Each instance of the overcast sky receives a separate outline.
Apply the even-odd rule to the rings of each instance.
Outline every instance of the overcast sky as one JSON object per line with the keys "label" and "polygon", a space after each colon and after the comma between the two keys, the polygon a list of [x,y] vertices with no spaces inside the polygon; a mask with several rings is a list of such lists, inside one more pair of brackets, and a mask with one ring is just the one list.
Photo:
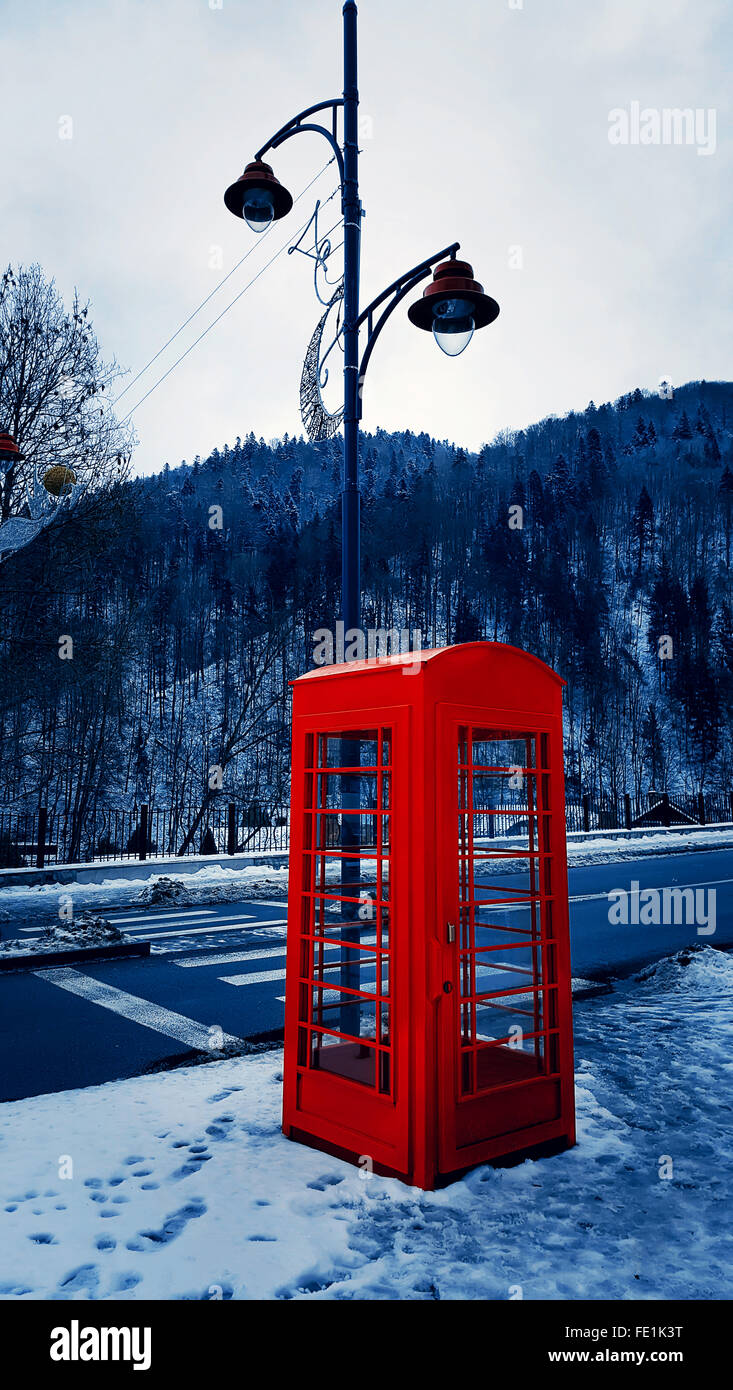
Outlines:
{"label": "overcast sky", "polygon": [[[364,427],[423,430],[476,448],[499,431],[614,397],[634,386],[731,377],[731,171],[730,108],[733,8],[727,0],[534,0],[361,0],[360,17],[364,227],[361,291],[365,302],[409,266],[457,238],[478,279],[501,304],[501,317],[451,361],[398,310],[375,353],[365,394]],[[336,184],[334,166],[262,243],[224,209],[222,191],[278,126],[304,106],[341,93],[341,0],[0,0],[3,103],[0,252],[3,262],[40,262],[67,297],[75,286],[90,300],[102,349],[135,374],[254,242],[250,258],[119,404],[129,409],[258,270]],[[301,432],[298,393],[302,357],[318,315],[309,261],[284,254],[133,415],[140,441],[135,464],[143,473],[202,454],[251,430],[267,439]],[[635,103],[643,110],[687,107],[700,110],[697,144],[609,143],[609,113]],[[325,141],[303,134],[276,153],[275,170],[296,195],[329,157]]]}

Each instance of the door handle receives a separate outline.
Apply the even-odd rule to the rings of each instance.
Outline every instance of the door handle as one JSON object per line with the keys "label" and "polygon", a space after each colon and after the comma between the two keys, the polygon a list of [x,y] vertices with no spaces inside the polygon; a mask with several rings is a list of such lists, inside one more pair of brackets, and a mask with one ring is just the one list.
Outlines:
{"label": "door handle", "polygon": [[456,940],[456,930],[455,923],[451,922],[448,922],[446,928],[447,944],[454,944]]}

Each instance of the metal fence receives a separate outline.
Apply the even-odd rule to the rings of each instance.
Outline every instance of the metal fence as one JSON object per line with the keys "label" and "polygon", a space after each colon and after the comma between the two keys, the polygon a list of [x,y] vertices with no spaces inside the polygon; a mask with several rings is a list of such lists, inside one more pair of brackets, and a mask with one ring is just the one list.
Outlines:
{"label": "metal fence", "polygon": [[140,860],[197,854],[210,855],[234,854],[249,851],[286,851],[288,847],[289,808],[252,801],[244,805],[221,802],[201,813],[201,807],[160,808],[146,804],[130,809],[99,808],[83,813],[60,814],[44,806],[29,814],[0,810],[0,867],[41,867],[54,864],[132,859]]}
{"label": "metal fence", "polygon": [[[29,813],[0,810],[0,868],[43,867],[56,864],[133,859],[142,860],[187,855],[216,855],[273,851],[287,853],[289,842],[289,808],[285,805],[272,805],[253,799],[243,804],[217,802],[202,812],[201,807],[159,808],[146,804],[130,809],[99,808],[62,814],[43,806]],[[588,794],[567,800],[566,825],[568,832],[642,828],[683,828],[733,820],[733,794],[683,796],[652,790],[639,799],[624,793],[616,799]],[[474,833],[481,838],[509,837],[526,834],[527,822],[518,806],[516,815],[494,814],[489,809],[477,812]]]}

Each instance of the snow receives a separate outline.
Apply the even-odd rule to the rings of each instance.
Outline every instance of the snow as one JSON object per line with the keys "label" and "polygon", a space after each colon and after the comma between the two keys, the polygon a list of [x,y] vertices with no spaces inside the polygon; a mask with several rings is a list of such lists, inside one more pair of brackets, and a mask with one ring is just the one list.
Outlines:
{"label": "snow", "polygon": [[426,1194],[392,1180],[363,1177],[358,1169],[286,1140],[280,1131],[281,1055],[270,1052],[4,1105],[0,1160],[0,1295],[6,1299],[485,1299],[551,1299],[723,1299],[733,1294],[731,1240],[727,1220],[733,1188],[731,1112],[726,1096],[731,1071],[733,958],[704,945],[661,962],[606,994],[575,1005],[579,1144],[570,1152],[508,1168],[481,1167],[437,1193]]}
{"label": "snow", "polygon": [[70,926],[46,925],[38,937],[25,939],[11,939],[0,942],[0,958],[4,959],[32,954],[40,954],[119,944],[133,944],[134,940],[102,917],[82,913]]}
{"label": "snow", "polygon": [[670,854],[685,854],[699,850],[724,849],[733,847],[733,826],[725,825],[717,829],[713,828],[679,831],[661,829],[655,832],[642,834],[611,832],[596,832],[587,838],[579,840],[574,838],[576,832],[572,832],[567,841],[568,863],[570,867],[577,867],[587,864],[598,864]]}

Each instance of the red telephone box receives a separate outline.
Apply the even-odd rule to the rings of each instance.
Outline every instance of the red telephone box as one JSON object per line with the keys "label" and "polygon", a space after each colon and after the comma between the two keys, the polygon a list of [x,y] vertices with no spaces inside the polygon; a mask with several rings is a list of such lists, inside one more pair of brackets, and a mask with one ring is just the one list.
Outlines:
{"label": "red telephone box", "polygon": [[283,1127],[286,1135],[430,1190],[439,1178],[482,1161],[547,1144],[566,1147],[575,1143],[571,996],[562,732],[562,680],[539,659],[505,644],[475,642],[447,648],[318,668],[294,681],[292,780]]}

